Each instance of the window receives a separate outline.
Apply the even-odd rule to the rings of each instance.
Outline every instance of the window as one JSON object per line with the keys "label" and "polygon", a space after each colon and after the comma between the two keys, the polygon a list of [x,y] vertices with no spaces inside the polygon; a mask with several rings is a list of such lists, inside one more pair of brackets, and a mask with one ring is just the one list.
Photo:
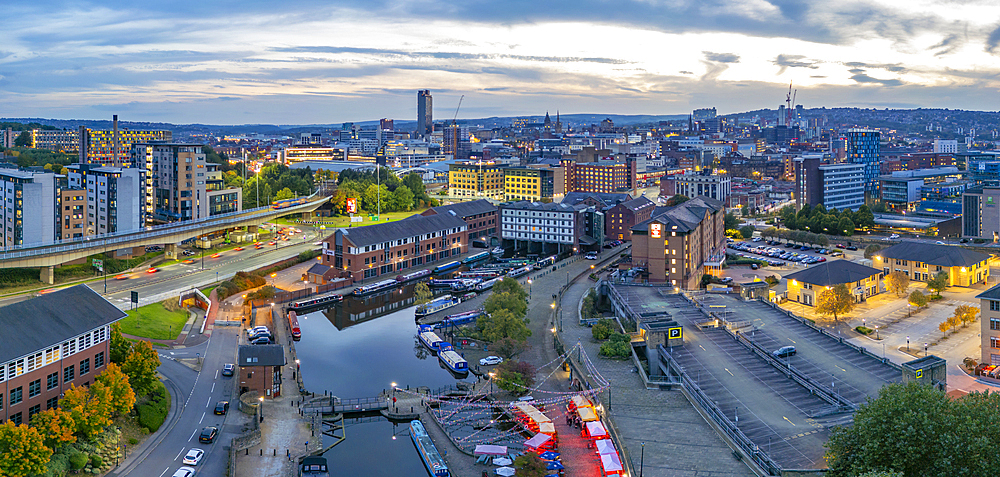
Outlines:
{"label": "window", "polygon": [[64,369],[64,375],[63,379],[64,383],[73,380],[75,376],[74,367],[72,364]]}
{"label": "window", "polygon": [[996,337],[990,337],[990,344],[991,348],[998,349],[1000,349],[1000,340]]}
{"label": "window", "polygon": [[97,353],[94,359],[94,364],[95,368],[99,368],[104,366],[104,352],[101,352]]}
{"label": "window", "polygon": [[80,375],[82,376],[89,373],[90,369],[90,360],[89,358],[80,362]]}
{"label": "window", "polygon": [[52,409],[58,407],[58,397],[53,397],[46,400],[46,410]]}
{"label": "window", "polygon": [[18,425],[22,424],[22,413],[18,412],[17,414],[11,415],[10,420],[12,422],[16,425]]}
{"label": "window", "polygon": [[992,311],[1000,311],[1000,301],[992,300],[990,302],[990,308],[988,308]]}
{"label": "window", "polygon": [[34,405],[29,408],[28,415],[29,423],[32,416],[40,412],[41,411],[40,406],[41,405]]}
{"label": "window", "polygon": [[12,406],[18,404],[23,401],[22,391],[22,387],[18,387],[10,391],[9,404]]}
{"label": "window", "polygon": [[47,385],[46,390],[50,390],[58,386],[59,382],[58,377],[58,373],[52,373],[47,376]]}
{"label": "window", "polygon": [[29,383],[29,398],[37,397],[41,392],[41,380],[39,379],[33,381]]}
{"label": "window", "polygon": [[993,330],[1000,330],[1000,318],[990,318],[990,329]]}

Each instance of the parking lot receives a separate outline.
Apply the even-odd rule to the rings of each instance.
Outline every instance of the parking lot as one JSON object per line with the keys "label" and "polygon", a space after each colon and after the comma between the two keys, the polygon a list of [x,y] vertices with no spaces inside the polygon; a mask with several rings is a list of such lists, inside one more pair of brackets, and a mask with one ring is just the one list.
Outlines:
{"label": "parking lot", "polygon": [[857,405],[863,404],[867,397],[876,397],[883,385],[901,381],[901,372],[893,367],[840,342],[838,338],[821,333],[789,316],[783,311],[759,302],[744,302],[734,295],[705,295],[701,300],[707,305],[716,307],[716,311],[723,310],[734,320],[751,321],[754,331],[749,332],[752,339],[766,349],[775,350],[784,346],[795,346],[797,353],[787,360],[795,368],[830,390]]}
{"label": "parking lot", "polygon": [[746,258],[750,258],[764,261],[773,266],[780,266],[790,262],[798,262],[808,265],[826,261],[830,257],[843,257],[844,250],[851,250],[847,247],[841,247],[843,250],[836,250],[833,243],[828,247],[814,247],[789,243],[781,243],[777,241],[768,241],[761,239],[754,239],[758,241],[736,241],[727,243],[728,253]]}

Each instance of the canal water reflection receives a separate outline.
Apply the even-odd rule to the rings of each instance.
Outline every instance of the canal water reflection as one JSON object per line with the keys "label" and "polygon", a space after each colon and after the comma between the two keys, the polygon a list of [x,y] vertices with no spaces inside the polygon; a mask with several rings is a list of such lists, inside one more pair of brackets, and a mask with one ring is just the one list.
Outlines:
{"label": "canal water reflection", "polygon": [[[360,299],[348,295],[339,305],[307,314],[299,319],[303,339],[295,344],[303,380],[308,391],[319,393],[328,391],[341,398],[372,397],[389,388],[393,381],[401,387],[427,386],[433,389],[456,383],[456,379],[448,370],[440,366],[437,357],[425,351],[416,338],[412,285],[388,293]],[[410,439],[407,424],[394,425],[380,417],[365,422],[345,421],[347,439],[325,455],[336,476],[346,470],[361,475],[385,475],[418,476],[426,473]]]}

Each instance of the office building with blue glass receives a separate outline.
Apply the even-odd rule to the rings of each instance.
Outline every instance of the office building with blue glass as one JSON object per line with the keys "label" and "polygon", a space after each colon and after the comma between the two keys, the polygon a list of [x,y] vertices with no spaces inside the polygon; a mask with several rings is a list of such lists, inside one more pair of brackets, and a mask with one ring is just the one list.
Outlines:
{"label": "office building with blue glass", "polygon": [[848,129],[847,134],[847,162],[854,164],[864,164],[865,195],[870,199],[877,199],[879,195],[879,182],[880,170],[879,151],[880,133],[876,131],[863,129]]}

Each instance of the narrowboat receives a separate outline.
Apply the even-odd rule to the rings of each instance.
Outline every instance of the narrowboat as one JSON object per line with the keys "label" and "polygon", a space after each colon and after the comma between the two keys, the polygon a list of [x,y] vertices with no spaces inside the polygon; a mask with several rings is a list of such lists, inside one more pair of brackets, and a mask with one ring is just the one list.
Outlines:
{"label": "narrowboat", "polygon": [[438,352],[439,346],[443,341],[437,334],[433,332],[433,326],[429,325],[419,325],[418,330],[418,337],[421,343],[433,352]]}
{"label": "narrowboat", "polygon": [[439,324],[443,326],[452,326],[467,323],[473,321],[479,317],[484,312],[481,310],[473,310],[470,311],[446,316],[443,321]]}
{"label": "narrowboat", "polygon": [[322,307],[339,302],[343,300],[343,296],[339,294],[328,295],[294,302],[287,307],[291,310],[300,312]]}
{"label": "narrowboat", "polygon": [[388,280],[384,280],[355,288],[353,292],[355,296],[361,296],[373,293],[395,287],[399,282],[393,278]]}
{"label": "narrowboat", "polygon": [[307,456],[302,459],[299,468],[299,477],[329,477],[328,467],[326,458],[317,456]]}
{"label": "narrowboat", "polygon": [[414,280],[426,277],[431,275],[433,273],[429,270],[426,269],[403,275],[399,275],[395,278],[397,282],[405,282]]}
{"label": "narrowboat", "polygon": [[450,288],[453,284],[461,282],[461,279],[437,279],[432,278],[428,282],[429,287],[436,288]]}
{"label": "narrowboat", "polygon": [[457,352],[456,352],[451,344],[447,342],[442,342],[439,346],[438,357],[440,362],[448,369],[454,373],[461,375],[463,374],[467,374],[469,370],[467,361]]}
{"label": "narrowboat", "polygon": [[489,280],[484,281],[475,285],[475,291],[480,292],[490,289],[502,280],[501,278],[494,278]]}
{"label": "narrowboat", "polygon": [[517,278],[526,274],[532,271],[533,267],[531,266],[523,266],[523,267],[512,270],[508,272],[508,276],[512,278]]}
{"label": "narrowboat", "polygon": [[450,477],[451,475],[444,460],[436,448],[420,420],[413,420],[410,424],[410,435],[425,467],[432,477]]}
{"label": "narrowboat", "polygon": [[476,278],[472,279],[461,279],[456,283],[451,284],[451,290],[456,292],[460,292],[469,290],[474,289],[476,285],[483,281],[481,279]]}
{"label": "narrowboat", "polygon": [[417,306],[415,310],[415,315],[417,319],[439,312],[459,304],[462,300],[460,298],[448,296],[435,299],[422,305]]}
{"label": "narrowboat", "polygon": [[447,272],[460,267],[462,262],[457,261],[453,261],[448,263],[438,266],[434,268],[433,273],[436,274]]}
{"label": "narrowboat", "polygon": [[289,324],[289,328],[294,341],[299,341],[301,338],[301,332],[297,318],[297,315],[295,311],[289,311],[287,316]]}
{"label": "narrowboat", "polygon": [[483,252],[467,257],[461,261],[463,264],[467,264],[487,259],[491,256],[489,252]]}
{"label": "narrowboat", "polygon": [[457,276],[460,278],[481,278],[486,279],[498,277],[501,273],[496,270],[485,270],[479,269],[470,271],[460,272]]}
{"label": "narrowboat", "polygon": [[555,263],[558,257],[554,255],[543,259],[538,260],[534,265],[535,270],[540,270]]}
{"label": "narrowboat", "polygon": [[505,251],[503,248],[498,246],[499,247],[494,248],[491,252],[494,258],[498,258],[502,257]]}

